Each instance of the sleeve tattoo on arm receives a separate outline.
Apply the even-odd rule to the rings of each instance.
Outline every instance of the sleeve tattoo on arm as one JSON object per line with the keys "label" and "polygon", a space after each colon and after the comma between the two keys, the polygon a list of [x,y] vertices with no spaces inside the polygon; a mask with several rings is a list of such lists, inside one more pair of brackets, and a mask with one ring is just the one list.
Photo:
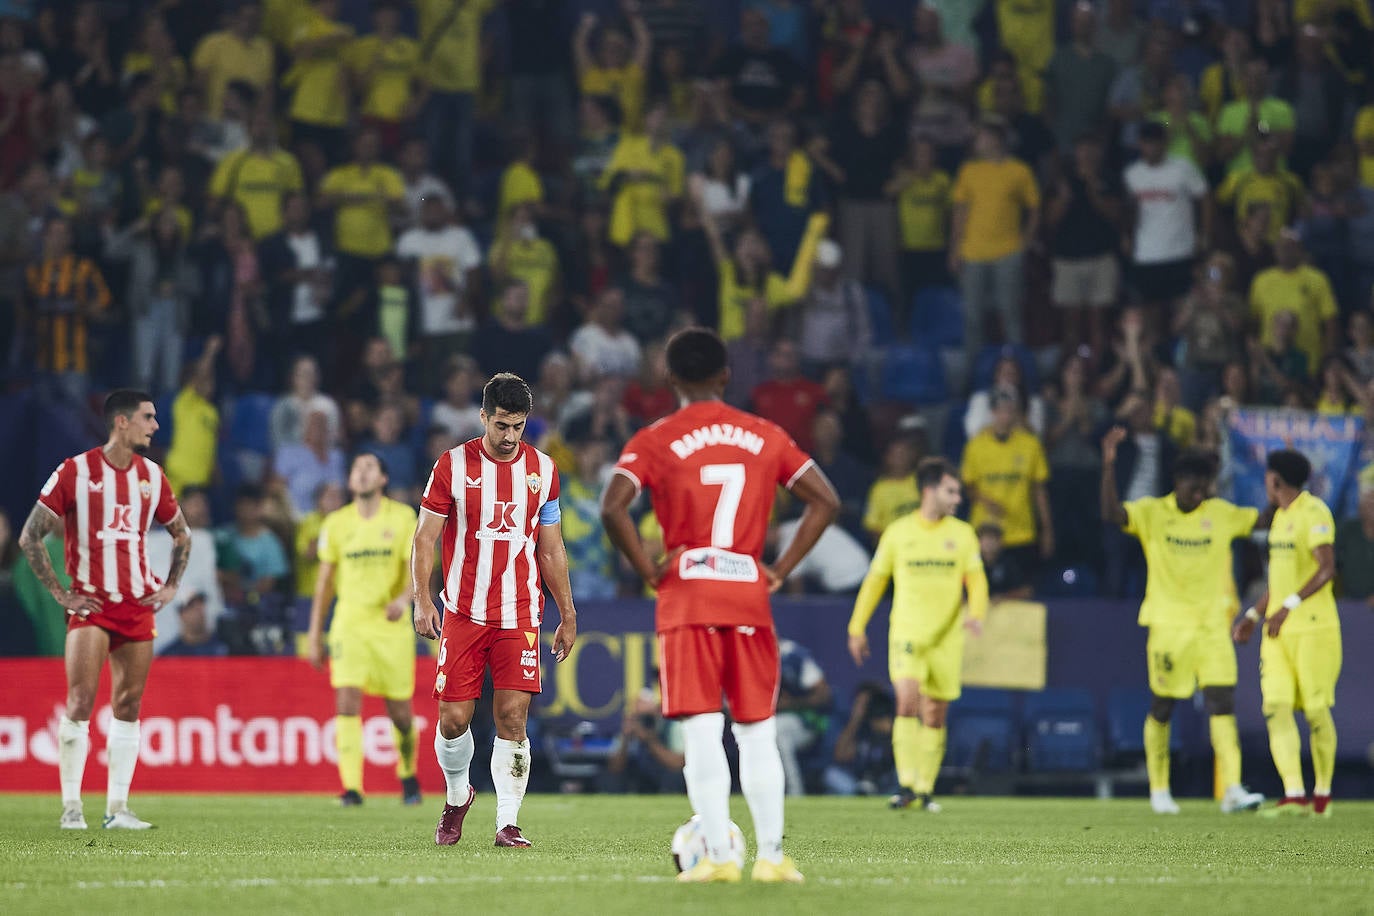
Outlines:
{"label": "sleeve tattoo on arm", "polygon": [[21,531],[19,542],[22,551],[35,575],[46,589],[55,596],[65,591],[58,579],[49,554],[44,542],[49,535],[58,534],[61,530],[61,520],[42,504],[35,504]]}
{"label": "sleeve tattoo on arm", "polygon": [[190,529],[183,515],[179,512],[165,527],[173,539],[173,544],[169,574],[167,580],[168,585],[176,586],[180,583],[188,564],[192,543]]}

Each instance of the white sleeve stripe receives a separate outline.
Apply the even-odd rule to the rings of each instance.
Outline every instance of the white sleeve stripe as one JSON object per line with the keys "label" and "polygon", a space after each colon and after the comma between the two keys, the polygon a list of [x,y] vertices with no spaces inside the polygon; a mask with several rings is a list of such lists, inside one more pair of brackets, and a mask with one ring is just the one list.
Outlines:
{"label": "white sleeve stripe", "polygon": [[816,467],[814,459],[809,458],[792,476],[785,485],[786,489],[790,490],[809,468]]}
{"label": "white sleeve stripe", "polygon": [[420,508],[420,511],[427,513],[437,518],[447,520],[448,515],[442,515],[427,508],[422,505]]}
{"label": "white sleeve stripe", "polygon": [[37,500],[34,505],[42,508],[50,513],[55,518],[59,519],[63,518],[60,516],[45,503],[41,500]]}
{"label": "white sleeve stripe", "polygon": [[634,486],[637,494],[642,491],[642,485],[638,477],[630,471],[622,467],[617,466],[613,470],[613,474],[620,474],[627,478]]}

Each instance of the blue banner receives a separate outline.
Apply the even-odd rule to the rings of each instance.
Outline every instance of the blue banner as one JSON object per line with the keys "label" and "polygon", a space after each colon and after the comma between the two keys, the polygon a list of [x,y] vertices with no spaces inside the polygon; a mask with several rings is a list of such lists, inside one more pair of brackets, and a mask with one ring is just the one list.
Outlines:
{"label": "blue banner", "polygon": [[1268,504],[1264,481],[1266,456],[1271,451],[1291,448],[1303,453],[1313,464],[1309,490],[1329,505],[1337,518],[1354,514],[1358,493],[1355,483],[1359,468],[1364,436],[1364,421],[1360,417],[1327,415],[1304,411],[1269,409],[1239,409],[1228,416],[1230,488],[1223,494],[1237,504],[1263,508]]}

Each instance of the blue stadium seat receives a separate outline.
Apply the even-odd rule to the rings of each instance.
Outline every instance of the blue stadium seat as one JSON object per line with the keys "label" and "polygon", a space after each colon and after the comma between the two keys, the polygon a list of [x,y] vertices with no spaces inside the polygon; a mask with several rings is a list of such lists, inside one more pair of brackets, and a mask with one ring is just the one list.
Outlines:
{"label": "blue stadium seat", "polygon": [[948,399],[948,390],[938,349],[929,346],[893,345],[886,348],[883,353],[879,384],[880,396],[887,400],[918,404],[938,404]]}
{"label": "blue stadium seat", "polygon": [[923,288],[915,294],[912,304],[911,331],[912,339],[943,347],[961,347],[964,339],[963,305],[961,296],[956,288],[948,286],[933,286]]}
{"label": "blue stadium seat", "polygon": [[152,445],[166,449],[170,446],[173,429],[173,405],[178,392],[174,391],[158,397],[154,402],[159,429],[152,438]]}
{"label": "blue stadium seat", "polygon": [[946,758],[947,766],[984,772],[1008,772],[1014,769],[1014,754],[1017,744],[1017,735],[1015,705],[1012,693],[1004,690],[969,688],[950,706]]}
{"label": "blue stadium seat", "polygon": [[1091,693],[1085,690],[1059,688],[1027,695],[1024,718],[1028,767],[1033,772],[1090,772],[1098,768],[1100,753],[1094,700]]}
{"label": "blue stadium seat", "polygon": [[237,448],[269,456],[272,451],[270,428],[270,415],[276,399],[274,395],[249,392],[234,398],[227,406],[230,417],[227,439]]}
{"label": "blue stadium seat", "polygon": [[882,290],[874,287],[865,287],[864,290],[868,308],[873,340],[878,341],[890,341],[896,339],[896,332],[892,305],[887,296]]}
{"label": "blue stadium seat", "polygon": [[961,461],[962,452],[967,442],[964,420],[967,409],[967,402],[962,400],[950,404],[944,425],[941,443],[944,456],[957,464]]}
{"label": "blue stadium seat", "polygon": [[[1145,687],[1115,687],[1109,693],[1107,713],[1106,758],[1108,763],[1119,765],[1137,762],[1143,759],[1144,752],[1143,735],[1143,724],[1151,704],[1151,692]],[[1171,730],[1170,748],[1175,753],[1183,748],[1185,729],[1176,727]]]}
{"label": "blue stadium seat", "polygon": [[1039,370],[1032,353],[1025,345],[1007,344],[989,345],[982,348],[974,359],[972,378],[973,390],[982,390],[990,387],[994,369],[998,361],[1005,356],[1012,356],[1020,366],[1027,392],[1034,393],[1040,390]]}

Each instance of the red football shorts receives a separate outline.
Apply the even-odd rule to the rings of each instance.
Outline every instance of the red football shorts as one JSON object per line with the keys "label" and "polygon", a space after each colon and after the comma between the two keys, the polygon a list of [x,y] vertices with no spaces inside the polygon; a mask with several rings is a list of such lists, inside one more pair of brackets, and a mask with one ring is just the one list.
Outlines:
{"label": "red football shorts", "polygon": [[775,715],[780,678],[779,655],[776,633],[772,628],[750,627],[695,626],[689,625],[658,633],[660,682],[664,717],[674,718],[721,711],[723,696],[734,722],[745,723],[761,721]]}
{"label": "red football shorts", "polygon": [[155,612],[151,607],[132,599],[119,602],[102,601],[102,610],[83,619],[73,613],[68,615],[68,631],[89,627],[97,627],[107,632],[110,639],[110,651],[116,650],[128,642],[151,641],[156,635]]}
{"label": "red football shorts", "polygon": [[489,667],[495,689],[514,690],[537,694],[541,692],[539,656],[540,643],[538,631],[533,629],[504,629],[480,625],[459,614],[449,614],[444,617],[433,697],[446,703],[479,699],[484,673]]}

